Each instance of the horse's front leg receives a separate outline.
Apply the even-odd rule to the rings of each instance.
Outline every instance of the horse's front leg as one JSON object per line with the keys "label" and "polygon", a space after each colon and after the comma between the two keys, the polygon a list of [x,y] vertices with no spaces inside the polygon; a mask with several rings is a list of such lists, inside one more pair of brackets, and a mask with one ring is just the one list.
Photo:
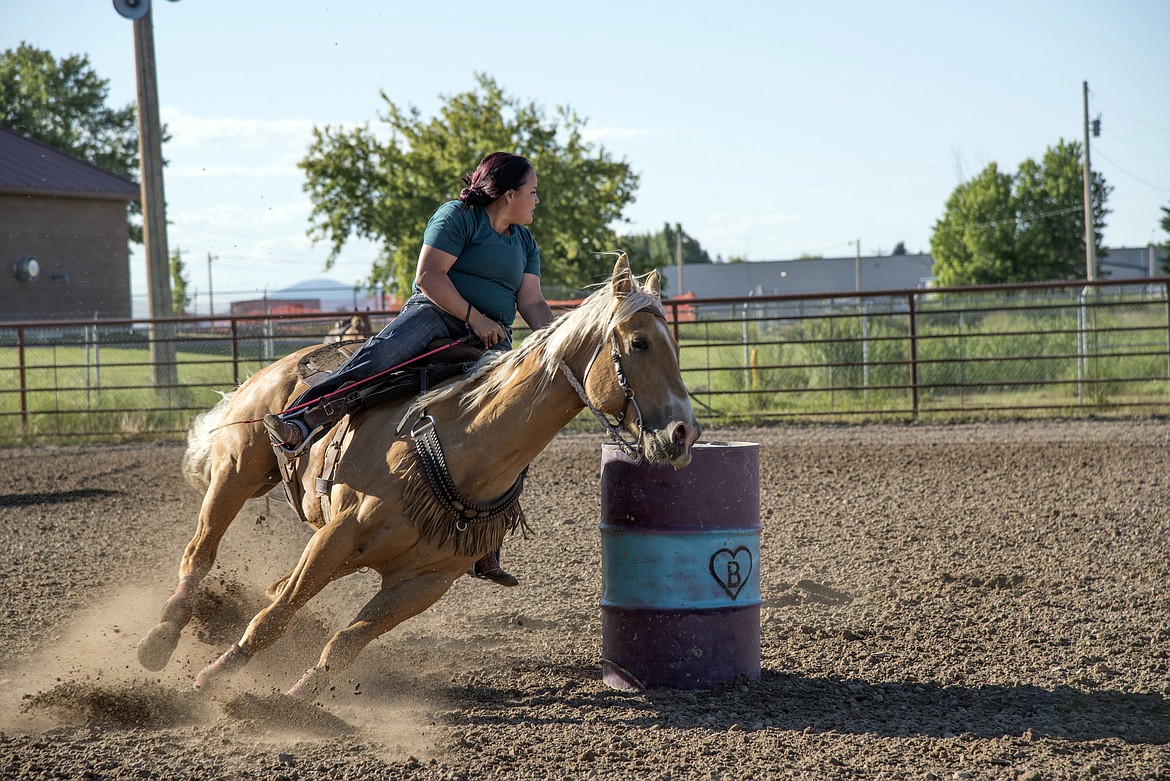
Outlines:
{"label": "horse's front leg", "polygon": [[447,592],[456,578],[474,561],[470,559],[452,571],[448,569],[413,575],[402,581],[401,573],[384,576],[381,589],[363,608],[348,627],[337,632],[325,647],[316,665],[308,669],[287,694],[308,700],[328,688],[330,676],[349,667],[366,645],[402,622],[428,608]]}
{"label": "horse's front leg", "polygon": [[218,659],[203,669],[195,679],[194,688],[204,691],[210,689],[215,679],[237,671],[256,653],[271,645],[280,637],[296,612],[335,578],[355,556],[361,537],[360,525],[353,519],[337,520],[316,532],[307,545],[297,565],[271,603],[260,611],[252,620],[239,641]]}
{"label": "horse's front leg", "polygon": [[137,654],[140,664],[149,671],[157,671],[165,667],[177,645],[180,633],[191,619],[197,587],[214,565],[220,541],[246,501],[269,485],[271,469],[264,465],[253,474],[235,472],[234,463],[232,468],[217,469],[202,502],[196,532],[186,548],[180,564],[178,587],[163,607],[158,624],[138,643]]}

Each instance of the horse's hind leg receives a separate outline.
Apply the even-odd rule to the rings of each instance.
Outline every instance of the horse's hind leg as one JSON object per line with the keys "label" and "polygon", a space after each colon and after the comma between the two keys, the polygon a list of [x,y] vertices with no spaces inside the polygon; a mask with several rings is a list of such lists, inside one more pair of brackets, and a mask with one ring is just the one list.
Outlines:
{"label": "horse's hind leg", "polygon": [[333,522],[317,531],[306,547],[297,565],[285,580],[283,586],[272,602],[255,616],[238,642],[195,677],[194,688],[204,691],[209,690],[215,678],[234,672],[259,651],[269,646],[279,638],[294,614],[341,572],[354,554],[360,534],[359,524],[352,519]]}
{"label": "horse's hind leg", "polygon": [[387,585],[387,578],[383,577],[383,587],[363,608],[349,626],[335,634],[323,650],[317,664],[306,671],[300,679],[287,693],[291,696],[308,699],[328,687],[330,675],[348,668],[365,646],[403,621],[421,612],[432,605],[451,587],[453,576],[440,571],[414,577],[404,582],[397,576],[393,585]]}
{"label": "horse's hind leg", "polygon": [[164,606],[158,623],[137,645],[139,663],[147,670],[157,671],[165,667],[177,645],[180,634],[191,618],[197,586],[213,567],[221,539],[247,500],[264,491],[271,483],[271,474],[274,458],[269,450],[267,460],[260,454],[249,454],[249,458],[220,460],[213,470],[211,483],[204,497],[195,534],[187,546],[180,564],[178,587]]}

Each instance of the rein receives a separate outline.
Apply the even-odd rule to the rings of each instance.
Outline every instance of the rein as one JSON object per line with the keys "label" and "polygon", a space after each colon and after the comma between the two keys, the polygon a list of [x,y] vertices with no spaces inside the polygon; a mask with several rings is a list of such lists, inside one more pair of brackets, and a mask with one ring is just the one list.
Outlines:
{"label": "rein", "polygon": [[[529,467],[525,466],[511,487],[501,496],[492,502],[483,504],[470,501],[457,489],[449,471],[433,417],[421,408],[418,418],[408,431],[433,501],[441,514],[421,523],[425,535],[434,535],[443,540],[456,539],[456,545],[470,550],[479,548],[472,544],[487,533],[491,522],[499,520],[512,529],[518,524],[525,529],[519,502]],[[562,358],[559,367],[586,407],[590,409],[622,452],[633,458],[641,459],[643,455],[641,443],[645,429],[640,409],[623,368],[616,335],[611,331],[609,335],[610,354],[617,380],[625,395],[625,403],[613,422],[590,401],[583,385],[606,344],[606,339],[601,340],[587,365],[582,381],[578,381]],[[632,405],[637,434],[632,441],[623,437],[621,426],[626,420]],[[407,493],[407,506],[417,506],[414,515],[426,515],[418,492],[410,488]],[[645,307],[638,312],[648,312],[665,320],[665,315],[651,307]],[[405,418],[399,426],[399,432],[405,424]]]}
{"label": "rein", "polygon": [[317,399],[288,408],[282,411],[286,413],[300,410],[320,402],[327,403],[339,394],[352,392],[354,388],[371,382],[381,377],[408,366],[421,360],[437,354],[461,344],[468,344],[478,339],[473,333],[466,336],[407,360],[370,376],[362,378],[346,385],[342,388],[328,393]]}
{"label": "rein", "polygon": [[[431,350],[368,377],[362,378],[346,385],[317,399],[287,408],[283,412],[294,412],[318,403],[328,404],[337,396],[343,393],[350,394],[358,387],[369,383],[381,377],[404,368],[423,359],[440,353],[461,344],[469,344],[479,338],[472,334]],[[225,424],[222,428],[232,425],[243,425],[259,423],[263,423],[263,418],[257,418]]]}

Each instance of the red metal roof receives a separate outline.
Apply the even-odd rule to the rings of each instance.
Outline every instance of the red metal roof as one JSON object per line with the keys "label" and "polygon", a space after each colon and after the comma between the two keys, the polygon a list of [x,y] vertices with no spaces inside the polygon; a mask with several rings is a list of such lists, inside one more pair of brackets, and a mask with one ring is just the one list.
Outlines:
{"label": "red metal roof", "polygon": [[138,184],[73,157],[46,144],[20,135],[6,127],[0,125],[0,194],[7,194],[110,199],[129,201],[140,199],[140,189]]}

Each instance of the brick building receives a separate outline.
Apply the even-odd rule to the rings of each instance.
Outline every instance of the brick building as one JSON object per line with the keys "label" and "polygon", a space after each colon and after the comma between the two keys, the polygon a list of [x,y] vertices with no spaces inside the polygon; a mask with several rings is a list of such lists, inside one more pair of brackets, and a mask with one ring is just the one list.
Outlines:
{"label": "brick building", "polygon": [[0,320],[53,320],[131,317],[127,204],[139,199],[139,185],[0,126]]}

